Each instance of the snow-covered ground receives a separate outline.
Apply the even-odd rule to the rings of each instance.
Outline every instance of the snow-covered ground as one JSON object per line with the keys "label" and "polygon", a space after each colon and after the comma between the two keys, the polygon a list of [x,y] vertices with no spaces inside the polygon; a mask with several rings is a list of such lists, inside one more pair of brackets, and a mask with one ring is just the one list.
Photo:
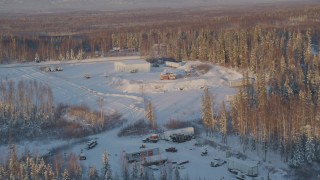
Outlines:
{"label": "snow-covered ground", "polygon": [[[113,112],[117,111],[130,121],[135,121],[144,118],[144,99],[151,101],[155,108],[157,123],[162,124],[166,123],[169,119],[186,120],[193,120],[200,117],[201,98],[204,86],[207,86],[212,93],[216,98],[216,103],[219,104],[224,100],[226,95],[235,94],[237,90],[233,88],[228,87],[228,81],[238,79],[242,77],[242,75],[234,71],[222,67],[212,66],[211,70],[205,74],[196,76],[197,74],[187,79],[182,77],[176,80],[159,80],[160,73],[166,69],[168,71],[173,71],[174,69],[162,66],[160,67],[153,67],[149,73],[123,73],[114,71],[114,61],[99,59],[92,59],[91,62],[87,60],[80,62],[75,61],[66,63],[62,62],[58,64],[64,69],[60,72],[45,72],[40,70],[41,67],[48,66],[56,67],[57,62],[51,63],[29,64],[5,65],[1,66],[0,77],[4,79],[16,81],[23,80],[34,80],[51,86],[54,94],[54,99],[56,103],[78,104],[84,103],[97,110],[97,101],[100,97],[104,98],[105,106],[105,112]],[[200,62],[190,62],[181,67],[180,70],[201,64]],[[86,73],[90,75],[90,80],[83,77]]]}
{"label": "snow-covered ground", "polygon": [[[158,67],[152,67],[151,72],[145,73],[129,73],[115,72],[113,61],[105,59],[93,59],[80,62],[76,61],[64,62],[17,64],[4,65],[0,66],[0,75],[1,79],[17,81],[22,80],[36,80],[42,83],[51,85],[56,103],[78,104],[85,103],[94,109],[98,109],[97,99],[101,97],[104,98],[104,103],[105,112],[110,113],[117,111],[122,114],[124,118],[128,119],[129,123],[136,121],[144,117],[144,99],[151,101],[155,109],[156,121],[160,126],[166,124],[170,119],[174,119],[184,121],[190,121],[200,119],[201,105],[201,100],[204,87],[208,87],[210,91],[215,97],[215,101],[218,107],[221,102],[225,100],[225,96],[235,94],[238,90],[228,86],[228,81],[239,79],[242,75],[232,70],[214,65],[208,65],[212,68],[207,72],[202,72],[194,70],[190,78],[185,78],[181,77],[175,80],[159,80],[159,74],[164,71],[181,71],[203,64],[200,62],[188,62],[177,70],[162,66]],[[147,144],[147,148],[159,147],[163,154],[167,154],[169,160],[176,161],[190,160],[190,163],[186,164],[184,169],[179,170],[182,178],[187,174],[191,179],[195,179],[199,177],[209,179],[219,179],[223,177],[226,179],[234,179],[234,175],[227,171],[226,165],[214,168],[210,166],[210,160],[215,156],[225,159],[225,152],[208,146],[209,156],[205,157],[200,155],[204,147],[194,147],[195,140],[192,141],[179,144],[163,141],[153,144]],[[95,165],[99,171],[102,167],[102,155],[105,149],[109,152],[112,169],[120,175],[121,173],[121,163],[120,158],[123,151],[128,151],[132,152],[139,149],[141,142],[141,137],[132,137],[120,138],[116,136],[120,129],[114,129],[114,130],[89,137],[98,139],[98,146],[90,150],[85,150],[88,159],[80,162],[85,169]],[[65,153],[72,153],[79,154],[81,149],[85,148],[85,143],[75,143],[76,140],[62,141],[53,141],[43,142],[23,142],[17,146],[19,152],[30,152],[34,155],[44,155],[52,148],[68,144],[73,144],[70,148],[66,149]],[[278,156],[270,155],[271,161],[259,165],[259,178],[266,178],[268,174],[267,166],[277,168],[269,175],[275,179],[281,179],[282,173],[281,168],[285,167]],[[58,63],[64,70],[60,72],[42,72],[39,67],[50,66],[55,67]],[[229,138],[229,143],[234,151],[241,151],[241,148],[236,137]],[[259,153],[246,151],[250,160],[261,161]],[[178,153],[165,153],[164,149],[171,146],[178,148]],[[8,147],[4,145],[0,147],[0,152],[8,152]],[[6,153],[0,154],[0,163],[3,161]],[[87,73],[90,75],[91,79],[86,79],[82,76]],[[218,142],[217,139],[209,139]]]}

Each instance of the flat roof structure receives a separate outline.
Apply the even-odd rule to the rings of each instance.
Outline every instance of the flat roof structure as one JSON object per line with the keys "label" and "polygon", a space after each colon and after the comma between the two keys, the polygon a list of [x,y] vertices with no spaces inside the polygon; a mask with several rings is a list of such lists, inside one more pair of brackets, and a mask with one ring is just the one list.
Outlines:
{"label": "flat roof structure", "polygon": [[114,63],[115,71],[120,72],[128,72],[132,73],[139,72],[150,72],[151,67],[150,63],[145,61],[146,60],[124,60],[122,61],[118,61]]}

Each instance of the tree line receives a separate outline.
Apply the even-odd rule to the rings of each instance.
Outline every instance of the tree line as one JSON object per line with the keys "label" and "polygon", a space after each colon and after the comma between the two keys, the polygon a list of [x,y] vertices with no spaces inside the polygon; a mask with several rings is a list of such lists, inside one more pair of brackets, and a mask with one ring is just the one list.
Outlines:
{"label": "tree line", "polygon": [[[297,48],[307,51],[311,43],[319,45],[319,28],[320,6],[310,7],[272,11],[258,12],[247,15],[244,13],[240,13],[236,16],[227,14],[223,16],[212,17],[205,23],[201,23],[193,20],[184,24],[178,23],[174,26],[161,22],[143,27],[136,25],[130,27],[101,29],[97,28],[98,32],[90,33],[80,33],[74,35],[58,36],[49,34],[45,35],[4,34],[0,36],[0,63],[16,61],[20,62],[29,61],[33,61],[37,54],[41,60],[69,60],[96,57],[96,51],[100,52],[98,56],[112,56],[111,50],[115,48],[126,49],[130,48],[138,52],[143,56],[172,58],[177,61],[186,60],[193,60],[197,59],[222,64],[220,65],[258,70],[271,65],[271,60],[281,59],[283,55],[286,61],[292,59],[293,53]],[[156,44],[162,44],[165,45],[161,48]],[[298,51],[298,55],[302,53]]]}
{"label": "tree line", "polygon": [[38,81],[21,81],[17,83],[10,80],[6,81],[2,80],[0,83],[0,121],[1,129],[0,127],[1,140],[9,141],[11,138],[14,139],[22,133],[29,137],[34,137],[34,135],[39,134],[39,127],[48,126],[53,123],[54,119],[54,111],[53,96],[52,92],[51,87],[37,82]]}
{"label": "tree line", "polygon": [[[49,85],[43,84],[36,81],[26,81],[22,80],[18,82],[14,82],[11,80],[0,80],[0,142],[9,143],[17,142],[24,138],[38,138],[43,136],[44,134],[51,137],[53,136],[63,138],[81,137],[114,128],[120,125],[123,121],[120,114],[105,114],[103,110],[104,106],[104,101],[100,98],[97,102],[100,108],[100,112],[90,109],[89,106],[82,104],[83,105],[74,106],[63,104],[57,104],[54,102],[52,89]],[[24,137],[20,135],[24,133]]]}
{"label": "tree line", "polygon": [[[81,166],[77,156],[74,154],[70,154],[66,156],[59,154],[54,155],[51,161],[47,162],[43,158],[30,156],[30,154],[22,155],[18,155],[14,146],[12,146],[9,157],[5,163],[0,165],[0,179],[42,179],[46,180],[57,179],[68,180],[75,179],[104,180],[154,180],[158,179],[165,180],[169,179],[176,180],[189,179],[188,175],[181,177],[179,170],[175,167],[174,171],[172,167],[162,167],[158,178],[154,173],[144,166],[136,162],[131,164],[123,163],[120,173],[111,171],[111,165],[109,155],[107,150],[104,151],[102,155],[102,168],[97,170],[96,166],[92,166],[86,169]],[[126,162],[126,159],[122,160]]]}

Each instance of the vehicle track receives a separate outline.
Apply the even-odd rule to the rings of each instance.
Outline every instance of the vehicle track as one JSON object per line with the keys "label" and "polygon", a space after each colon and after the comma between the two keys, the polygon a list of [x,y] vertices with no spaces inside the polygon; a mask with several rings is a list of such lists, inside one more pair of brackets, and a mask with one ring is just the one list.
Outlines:
{"label": "vehicle track", "polygon": [[[20,67],[15,69],[19,70],[25,78],[32,80],[37,80],[41,82],[49,85],[57,91],[62,92],[65,98],[63,99],[68,100],[86,96],[94,101],[97,100],[87,95],[89,94],[95,97],[113,97],[128,98],[134,100],[138,103],[143,102],[143,98],[137,96],[122,94],[112,94],[100,92],[78,84],[73,82],[66,78],[59,76],[54,73],[44,73],[39,70],[35,70],[34,67],[29,67],[27,70],[26,67]],[[125,104],[121,103],[118,100],[111,103],[122,108],[123,109],[122,114],[130,113],[129,117],[130,117],[131,121],[136,121],[144,117],[144,109],[136,107],[131,107]],[[72,89],[80,89],[81,94],[77,91]],[[112,108],[108,106],[109,110]]]}

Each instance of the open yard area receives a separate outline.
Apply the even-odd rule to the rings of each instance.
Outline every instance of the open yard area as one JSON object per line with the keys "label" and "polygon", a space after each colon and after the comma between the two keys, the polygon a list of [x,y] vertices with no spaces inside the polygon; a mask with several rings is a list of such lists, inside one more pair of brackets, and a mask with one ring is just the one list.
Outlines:
{"label": "open yard area", "polygon": [[[87,104],[93,109],[99,109],[97,101],[100,97],[104,99],[103,109],[106,114],[118,112],[128,121],[124,126],[145,118],[145,101],[151,101],[154,107],[156,123],[161,127],[172,120],[198,122],[201,117],[201,101],[204,87],[207,87],[214,96],[215,103],[220,104],[228,95],[232,95],[238,92],[236,88],[229,87],[229,81],[241,79],[242,75],[230,69],[199,62],[191,62],[183,63],[177,68],[168,67],[164,64],[160,64],[159,67],[151,67],[150,72],[115,72],[114,63],[122,60],[115,58],[104,58],[79,61],[38,63],[2,65],[0,72],[2,79],[15,81],[26,80],[35,80],[41,83],[47,84],[52,87],[55,103],[63,103],[76,105]],[[161,156],[167,157],[168,162],[177,162],[190,161],[181,167],[176,164],[168,163],[157,168],[165,168],[171,174],[177,167],[182,177],[189,176],[192,180],[199,177],[219,179],[224,178],[231,179],[235,178],[234,174],[229,173],[225,164],[219,167],[211,167],[210,163],[214,156],[226,160],[226,149],[231,152],[237,152],[241,150],[241,146],[237,142],[237,137],[231,136],[229,144],[235,144],[231,147],[219,145],[220,137],[206,137],[204,133],[199,133],[196,139],[183,143],[177,143],[166,141],[145,144],[147,149],[159,147]],[[55,148],[62,147],[60,151],[65,157],[69,154],[79,155],[82,150],[86,155],[86,159],[80,162],[85,171],[91,167],[102,168],[101,158],[104,151],[108,151],[113,172],[121,175],[123,153],[139,151],[142,141],[142,136],[118,137],[119,127],[110,131],[88,137],[87,139],[95,139],[99,143],[94,148],[86,150],[86,140],[47,140],[46,142],[26,141],[16,145],[19,153],[28,152],[39,156],[46,155]],[[173,80],[159,80],[160,73],[169,73],[175,73],[177,78]],[[264,164],[259,167],[259,177],[264,178],[268,177],[268,165]],[[277,179],[283,175],[280,169],[275,169],[273,176]],[[43,70],[58,67],[62,67],[62,71],[47,72]],[[170,147],[176,147],[178,152],[174,153],[164,151]],[[148,169],[152,173],[158,178],[160,171]],[[260,161],[259,157],[250,155],[249,160]],[[8,146],[0,146],[1,151],[8,152]],[[201,153],[207,148],[208,156],[201,156]],[[199,140],[206,143],[195,146]],[[218,146],[210,146],[210,142],[217,144]],[[4,155],[0,160],[5,160]]]}
{"label": "open yard area", "polygon": [[[231,95],[237,93],[236,89],[228,87],[228,81],[238,79],[242,77],[242,75],[234,71],[221,67],[215,66],[208,64],[210,69],[207,73],[202,70],[192,69],[192,76],[188,78],[184,78],[184,69],[195,67],[203,63],[197,62],[189,62],[177,69],[163,66],[157,67],[152,67],[150,72],[139,72],[135,73],[117,72],[114,69],[114,61],[103,59],[90,59],[92,60],[76,61],[66,63],[62,62],[46,63],[40,63],[35,66],[31,64],[3,65],[0,72],[2,80],[11,80],[17,82],[21,80],[35,80],[41,83],[50,85],[53,91],[54,100],[58,103],[74,104],[76,105],[84,103],[94,109],[98,109],[97,101],[99,97],[104,99],[104,108],[106,113],[118,112],[131,122],[144,118],[144,99],[152,102],[155,109],[157,123],[162,124],[167,122],[171,119],[186,121],[200,119],[201,98],[204,87],[208,87],[210,91],[215,97],[217,104],[220,104],[224,100],[226,95]],[[159,77],[162,71],[175,72],[181,73],[180,77],[175,80],[160,80]],[[64,71],[47,72],[41,71],[41,67],[55,67],[60,65]],[[90,76],[88,79],[83,76],[86,74]]]}

